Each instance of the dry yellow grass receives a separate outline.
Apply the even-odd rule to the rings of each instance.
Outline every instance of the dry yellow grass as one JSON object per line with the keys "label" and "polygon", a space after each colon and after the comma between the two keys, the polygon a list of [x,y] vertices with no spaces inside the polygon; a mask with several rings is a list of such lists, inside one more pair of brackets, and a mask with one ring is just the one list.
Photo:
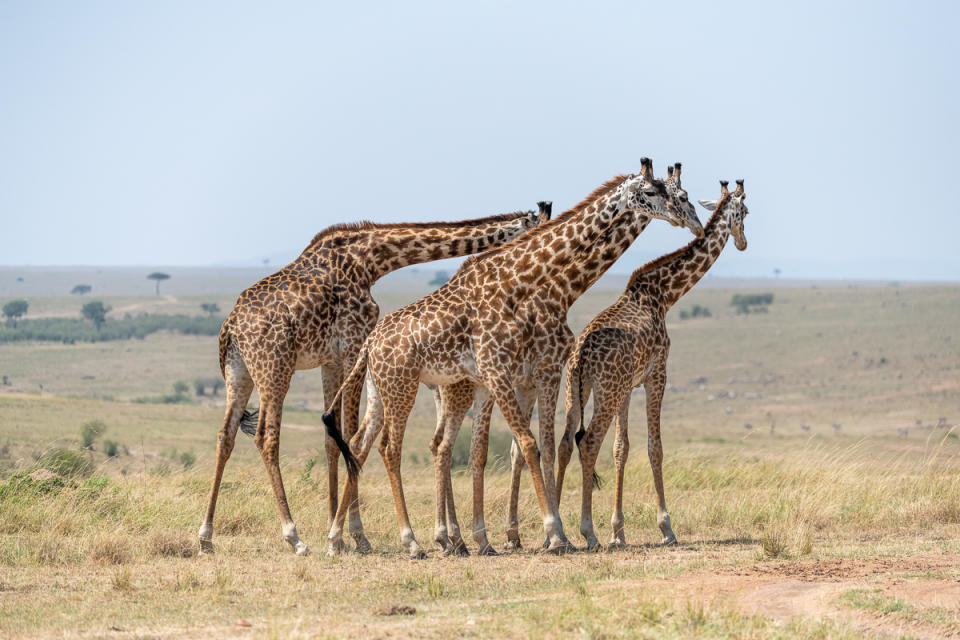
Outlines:
{"label": "dry yellow grass", "polygon": [[[680,547],[660,549],[650,473],[643,445],[642,393],[633,397],[633,449],[626,475],[626,536],[631,545],[625,550],[554,557],[528,551],[495,558],[443,558],[437,550],[426,561],[410,562],[400,552],[395,511],[381,463],[371,457],[361,483],[364,522],[376,553],[325,558],[326,492],[319,414],[295,406],[320,407],[319,374],[298,377],[285,418],[283,472],[298,529],[317,555],[296,559],[280,536],[278,515],[257,453],[249,440],[241,438],[227,471],[215,522],[215,557],[196,557],[196,533],[206,500],[221,409],[212,405],[143,405],[118,400],[162,392],[154,387],[161,376],[190,379],[216,357],[211,342],[164,335],[133,345],[137,361],[127,361],[121,343],[73,350],[63,345],[0,347],[0,374],[16,360],[15,394],[0,394],[0,468],[6,476],[34,468],[37,454],[59,448],[77,451],[81,422],[102,418],[122,453],[109,461],[99,450],[80,454],[93,468],[52,487],[3,480],[0,492],[0,637],[344,637],[556,636],[599,637],[870,637],[879,634],[933,637],[956,634],[960,600],[931,608],[893,588],[918,581],[948,586],[960,578],[960,439],[937,421],[960,422],[960,347],[952,335],[960,305],[957,287],[779,291],[770,313],[746,318],[725,315],[729,292],[694,291],[689,302],[712,307],[714,318],[672,323],[671,390],[664,406],[665,489]],[[433,474],[425,444],[434,423],[429,397],[421,397],[412,416],[404,452],[404,484],[418,539],[429,547],[433,525]],[[491,541],[503,543],[508,479],[502,440],[488,471],[487,507]],[[579,541],[579,468],[573,462],[560,511],[570,540]],[[540,540],[539,512],[526,479],[521,493],[521,537],[530,548]],[[595,495],[594,517],[601,543],[608,538],[613,493],[608,484]],[[460,471],[453,477],[463,528],[469,532],[470,479]],[[571,323],[576,329],[610,297],[598,291],[573,311]],[[92,381],[81,378],[101,347],[105,370]],[[52,378],[42,395],[30,395],[23,380],[38,380]],[[613,466],[605,453],[600,471],[610,481]],[[197,462],[186,469],[179,455],[195,453]],[[906,604],[893,614],[881,610],[899,599]],[[136,377],[138,365],[159,370]],[[110,393],[119,378],[125,393]],[[690,379],[707,377],[704,390]]]}

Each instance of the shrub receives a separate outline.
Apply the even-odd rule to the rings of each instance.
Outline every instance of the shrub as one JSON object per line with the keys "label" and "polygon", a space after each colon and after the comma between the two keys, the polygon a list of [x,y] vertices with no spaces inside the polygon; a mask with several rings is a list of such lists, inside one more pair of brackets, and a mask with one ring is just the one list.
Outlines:
{"label": "shrub", "polygon": [[92,420],[86,422],[81,425],[81,443],[83,448],[87,449],[91,448],[95,440],[104,434],[107,428],[101,420]]}
{"label": "shrub", "polygon": [[[72,344],[76,342],[97,342],[111,340],[141,339],[155,332],[165,330],[174,331],[188,335],[218,335],[222,322],[218,318],[199,316],[152,314],[141,314],[134,316],[128,314],[123,319],[103,318],[98,328],[93,323],[73,318],[47,318],[19,321],[16,327],[8,325],[0,327],[0,343],[32,340],[60,342],[66,344]],[[110,310],[104,307],[104,314]],[[96,309],[91,307],[91,313]]]}
{"label": "shrub", "polygon": [[109,457],[114,457],[117,455],[119,447],[117,442],[110,440],[104,440],[103,445],[103,452]]}
{"label": "shrub", "polygon": [[92,286],[85,284],[79,284],[74,286],[70,293],[73,295],[83,295],[90,292],[92,290]]}
{"label": "shrub", "polygon": [[185,381],[179,380],[173,383],[173,388],[176,395],[186,395],[189,390],[189,385]]}
{"label": "shrub", "polygon": [[190,468],[194,464],[196,459],[194,454],[191,452],[183,452],[180,456],[180,462],[183,464],[184,468]]}

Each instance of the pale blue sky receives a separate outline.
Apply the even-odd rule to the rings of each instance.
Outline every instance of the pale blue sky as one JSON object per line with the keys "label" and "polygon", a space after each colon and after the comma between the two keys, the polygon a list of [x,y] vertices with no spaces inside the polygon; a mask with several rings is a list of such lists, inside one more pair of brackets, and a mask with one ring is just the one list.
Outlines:
{"label": "pale blue sky", "polygon": [[[0,264],[213,264],[292,256],[326,225],[365,218],[380,221],[458,219],[530,207],[547,198],[562,212],[614,174],[638,170],[641,155],[653,157],[658,175],[668,162],[684,161],[684,184],[694,198],[716,198],[718,179],[745,178],[751,215],[747,220],[748,252],[740,255],[731,245],[714,269],[718,275],[766,275],[777,265],[789,276],[960,280],[960,214],[956,189],[960,102],[959,6],[954,3],[696,3],[402,3],[78,2],[0,2],[0,214],[3,224]],[[623,272],[690,239],[686,231],[652,226],[614,268]]]}

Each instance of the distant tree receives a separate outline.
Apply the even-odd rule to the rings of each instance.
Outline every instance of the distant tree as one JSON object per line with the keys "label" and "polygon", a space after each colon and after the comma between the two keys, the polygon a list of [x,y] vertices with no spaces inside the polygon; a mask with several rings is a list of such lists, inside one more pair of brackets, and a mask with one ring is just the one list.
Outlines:
{"label": "distant tree", "polygon": [[781,269],[779,268],[774,268],[774,271],[773,269],[776,278],[780,278],[779,277],[781,273]]}
{"label": "distant tree", "polygon": [[447,282],[450,278],[449,274],[445,271],[437,271],[434,277],[428,284],[432,286],[441,286]]}
{"label": "distant tree", "polygon": [[171,276],[168,274],[160,272],[154,272],[147,276],[147,278],[156,281],[156,295],[159,295],[159,288],[160,282],[169,279]]}
{"label": "distant tree", "polygon": [[270,259],[268,258],[264,258],[262,261],[262,262],[264,265],[268,265],[270,261]]}
{"label": "distant tree", "polygon": [[214,303],[203,303],[200,307],[212,317],[216,313],[220,311],[218,304]]}
{"label": "distant tree", "polygon": [[181,396],[187,394],[189,390],[189,386],[187,382],[181,380],[177,380],[173,385],[174,391],[177,396]]}
{"label": "distant tree", "polygon": [[88,293],[92,290],[92,286],[85,284],[78,284],[71,290],[71,294],[82,295]]}
{"label": "distant tree", "polygon": [[26,314],[29,306],[27,301],[23,299],[16,299],[8,302],[2,308],[3,313],[7,318],[8,323],[15,328],[18,319]]}
{"label": "distant tree", "polygon": [[106,319],[106,315],[111,309],[111,307],[105,307],[101,301],[92,301],[85,304],[81,310],[83,317],[89,320],[94,324],[97,331],[99,332]]}

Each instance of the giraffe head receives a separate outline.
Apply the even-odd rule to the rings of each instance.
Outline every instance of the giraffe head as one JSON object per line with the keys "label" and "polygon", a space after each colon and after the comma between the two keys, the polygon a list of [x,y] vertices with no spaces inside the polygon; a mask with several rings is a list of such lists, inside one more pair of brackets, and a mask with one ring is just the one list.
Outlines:
{"label": "giraffe head", "polygon": [[678,209],[682,212],[683,221],[681,226],[688,228],[693,234],[699,238],[704,237],[704,230],[696,214],[695,208],[693,204],[689,199],[687,191],[681,187],[681,172],[682,166],[679,161],[672,166],[667,167],[667,178],[664,183],[668,193]]}
{"label": "giraffe head", "polygon": [[722,207],[721,214],[725,216],[727,223],[734,238],[736,248],[741,251],[747,249],[747,242],[744,231],[744,219],[749,211],[744,203],[745,197],[743,179],[738,179],[736,189],[732,192],[728,192],[728,181],[721,181],[721,198],[717,200],[699,200],[700,204],[705,208],[711,211],[717,209],[718,205]]}
{"label": "giraffe head", "polygon": [[539,211],[528,210],[518,217],[508,226],[502,230],[502,239],[498,244],[504,244],[512,241],[529,231],[548,221],[549,222],[552,203],[548,202],[538,202]]}
{"label": "giraffe head", "polygon": [[683,226],[689,228],[695,235],[702,236],[703,230],[691,204],[681,201],[678,190],[671,194],[665,182],[653,176],[652,161],[648,158],[641,158],[642,169],[639,174],[629,176],[619,185],[620,209],[638,211],[650,217],[664,220],[675,226]]}

